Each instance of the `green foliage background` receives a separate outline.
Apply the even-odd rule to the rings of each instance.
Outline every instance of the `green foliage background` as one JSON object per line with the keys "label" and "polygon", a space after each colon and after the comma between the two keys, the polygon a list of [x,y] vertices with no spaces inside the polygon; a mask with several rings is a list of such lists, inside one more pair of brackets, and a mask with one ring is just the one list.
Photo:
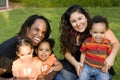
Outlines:
{"label": "green foliage background", "polygon": [[[50,22],[52,30],[51,37],[54,38],[56,43],[55,44],[54,50],[55,54],[59,59],[63,58],[63,55],[58,51],[60,50],[59,43],[59,33],[60,35],[59,28],[59,24],[61,15],[62,15],[68,6],[72,5],[73,4],[79,4],[85,8],[92,18],[95,15],[101,15],[106,16],[109,22],[110,29],[113,31],[119,40],[120,42],[120,17],[119,12],[120,14],[120,0],[8,0],[12,2],[22,3],[26,8],[20,9],[16,9],[9,11],[4,12],[0,12],[0,44],[4,41],[8,39],[17,34],[18,30],[19,31],[22,24],[28,16],[32,15],[33,14],[37,14],[42,15],[48,18],[48,19],[52,21]],[[113,76],[113,80],[119,80],[120,72],[120,52],[119,52],[116,58],[115,63],[113,67],[114,67],[116,73],[114,77]],[[119,6],[119,7],[115,7],[118,6]]]}
{"label": "green foliage background", "polygon": [[29,7],[66,7],[71,5],[72,4],[78,4],[85,7],[109,7],[120,6],[120,0],[10,0],[8,1],[15,2],[19,2],[23,4],[24,6]]}
{"label": "green foliage background", "polygon": [[[61,15],[63,14],[66,9],[66,7],[62,8],[29,8],[17,9],[9,11],[4,12],[0,12],[0,29],[1,27],[0,32],[0,43],[1,43],[6,40],[17,34],[18,30],[19,31],[22,24],[27,18],[27,17],[31,15],[36,14],[42,15],[46,17],[50,20],[52,21],[50,22],[52,30],[51,37],[55,39],[55,43],[54,52],[58,59],[59,57],[59,59],[63,58],[63,54],[62,56],[60,52],[59,53],[60,48],[59,43],[59,33],[60,35],[59,28],[59,24]],[[99,7],[95,8],[88,7],[84,7],[90,15],[92,18],[95,15],[99,15],[106,16],[109,22],[110,29],[113,31],[119,40],[120,41],[120,14],[119,16],[120,11],[120,7],[116,7],[102,8]],[[119,80],[120,72],[120,52],[119,52],[116,58],[115,63],[113,67],[114,67],[116,73],[114,77],[113,76],[113,80]]]}

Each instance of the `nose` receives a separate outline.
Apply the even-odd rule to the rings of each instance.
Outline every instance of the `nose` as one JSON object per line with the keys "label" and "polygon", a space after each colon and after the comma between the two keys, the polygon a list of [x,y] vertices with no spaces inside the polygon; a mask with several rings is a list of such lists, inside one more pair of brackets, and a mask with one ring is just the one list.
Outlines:
{"label": "nose", "polygon": [[76,23],[79,27],[80,24],[79,21],[76,21]]}
{"label": "nose", "polygon": [[43,50],[43,53],[46,54],[46,50]]}
{"label": "nose", "polygon": [[43,34],[40,30],[38,33],[39,38],[40,37],[44,35]]}
{"label": "nose", "polygon": [[99,32],[97,35],[98,36],[100,36]]}

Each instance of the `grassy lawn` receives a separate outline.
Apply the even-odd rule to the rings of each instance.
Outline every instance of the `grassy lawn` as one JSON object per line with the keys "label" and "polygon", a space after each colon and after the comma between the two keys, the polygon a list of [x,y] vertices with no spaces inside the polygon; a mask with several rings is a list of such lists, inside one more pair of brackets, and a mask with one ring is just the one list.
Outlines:
{"label": "grassy lawn", "polygon": [[[51,37],[55,39],[56,43],[54,48],[54,52],[58,58],[62,58],[64,57],[60,54],[59,49],[59,27],[60,17],[64,12],[67,9],[65,8],[36,8],[32,9],[30,8],[27,8],[23,9],[17,9],[9,11],[4,12],[0,12],[0,29],[1,27],[0,32],[0,42],[1,44],[4,40],[8,39],[14,35],[16,35],[16,34],[19,30],[21,26],[21,24],[25,21],[27,17],[33,14],[37,14],[46,16],[51,22],[50,22],[52,30]],[[95,15],[102,15],[107,17],[110,24],[110,28],[115,34],[119,40],[120,42],[120,14],[119,16],[120,11],[120,7],[114,7],[112,8],[86,8],[90,14],[91,16],[91,17]],[[116,74],[117,75],[115,75],[113,80],[119,80],[120,72],[120,66],[119,68],[120,62],[119,63],[120,59],[120,51],[118,55],[117,55],[115,63],[113,67],[114,67]]]}

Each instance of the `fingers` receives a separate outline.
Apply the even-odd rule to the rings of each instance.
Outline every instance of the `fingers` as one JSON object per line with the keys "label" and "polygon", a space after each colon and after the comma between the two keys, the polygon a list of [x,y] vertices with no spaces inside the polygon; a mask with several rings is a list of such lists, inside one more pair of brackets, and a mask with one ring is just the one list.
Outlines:
{"label": "fingers", "polygon": [[105,70],[106,74],[108,71],[108,65],[106,65]]}
{"label": "fingers", "polygon": [[50,69],[47,73],[48,74],[52,72],[54,70]]}
{"label": "fingers", "polygon": [[110,64],[111,63],[106,61],[108,60],[105,60],[104,65],[102,70],[107,73],[109,69],[110,69],[112,65]]}
{"label": "fingers", "polygon": [[108,69],[109,66],[105,64],[102,68],[101,70],[106,73],[108,72],[109,68]]}
{"label": "fingers", "polygon": [[77,73],[78,77],[80,74],[80,72],[78,70]]}
{"label": "fingers", "polygon": [[101,72],[105,72],[106,70],[104,65],[101,70],[103,71]]}
{"label": "fingers", "polygon": [[81,73],[83,68],[83,64],[80,64],[79,68],[77,72],[77,74],[79,77]]}
{"label": "fingers", "polygon": [[80,67],[83,67],[83,65],[84,64],[80,63]]}
{"label": "fingers", "polygon": [[77,69],[77,74],[79,77],[82,70],[81,67],[78,71]]}

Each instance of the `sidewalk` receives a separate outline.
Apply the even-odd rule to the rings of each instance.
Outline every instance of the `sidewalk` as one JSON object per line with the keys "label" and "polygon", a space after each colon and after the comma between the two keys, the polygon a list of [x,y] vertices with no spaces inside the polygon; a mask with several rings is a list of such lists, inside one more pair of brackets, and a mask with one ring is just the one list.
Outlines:
{"label": "sidewalk", "polygon": [[7,10],[7,8],[0,8],[0,12],[9,11],[13,9],[19,8],[23,8],[23,6],[19,3],[13,3],[9,2],[8,5],[9,6]]}

